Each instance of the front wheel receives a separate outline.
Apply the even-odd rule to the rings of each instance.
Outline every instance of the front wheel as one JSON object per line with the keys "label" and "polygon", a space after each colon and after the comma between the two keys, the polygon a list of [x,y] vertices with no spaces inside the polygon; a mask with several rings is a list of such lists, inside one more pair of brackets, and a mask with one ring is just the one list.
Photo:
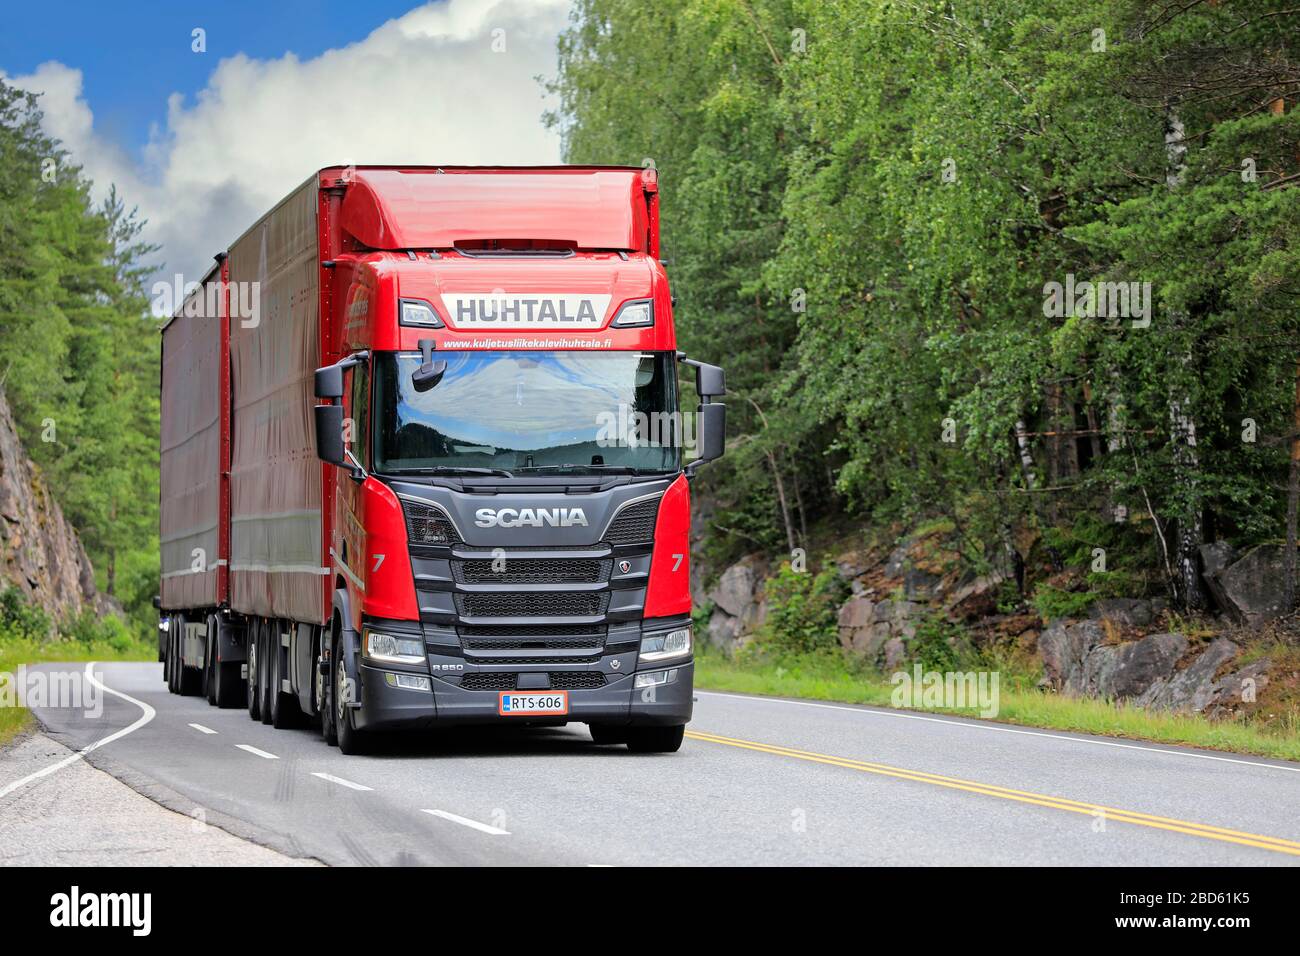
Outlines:
{"label": "front wheel", "polygon": [[592,723],[588,725],[589,731],[594,743],[598,745],[608,745],[623,744],[628,742],[629,727],[609,724]]}
{"label": "front wheel", "polygon": [[627,746],[632,753],[673,753],[678,751],[683,741],[685,725],[631,727],[627,728]]}
{"label": "front wheel", "polygon": [[353,685],[347,676],[344,660],[344,641],[341,633],[335,639],[333,654],[332,653],[334,676],[331,695],[334,708],[333,719],[339,750],[346,755],[362,754],[366,752],[369,739],[364,733],[353,726],[351,709],[348,704],[354,698]]}

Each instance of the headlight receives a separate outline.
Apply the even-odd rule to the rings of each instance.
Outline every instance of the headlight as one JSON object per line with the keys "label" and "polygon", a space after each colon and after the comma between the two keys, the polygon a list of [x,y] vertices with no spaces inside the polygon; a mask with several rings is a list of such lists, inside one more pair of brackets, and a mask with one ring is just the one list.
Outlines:
{"label": "headlight", "polygon": [[611,324],[613,328],[647,327],[653,325],[653,305],[651,300],[639,300],[626,302],[621,308]]}
{"label": "headlight", "polygon": [[364,656],[372,660],[409,664],[420,664],[425,662],[424,643],[422,638],[392,635],[379,632],[366,631],[364,643]]}
{"label": "headlight", "polygon": [[436,328],[443,327],[443,323],[428,303],[420,300],[404,300],[400,300],[400,325],[405,326]]}
{"label": "headlight", "polygon": [[164,631],[169,631],[170,625],[170,618],[161,618],[159,621],[159,630]]}
{"label": "headlight", "polygon": [[639,658],[643,662],[655,662],[687,656],[691,653],[692,645],[691,629],[687,627],[659,634],[644,636],[641,642]]}

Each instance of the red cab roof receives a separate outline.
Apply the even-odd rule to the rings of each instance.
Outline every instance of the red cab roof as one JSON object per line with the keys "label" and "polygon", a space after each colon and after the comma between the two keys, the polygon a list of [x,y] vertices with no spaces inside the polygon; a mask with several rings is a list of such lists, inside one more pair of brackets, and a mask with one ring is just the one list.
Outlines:
{"label": "red cab roof", "polygon": [[569,247],[578,250],[620,250],[658,255],[655,170],[632,167],[563,166],[559,167],[352,167],[321,170],[321,185],[346,185],[340,220],[343,230],[364,248],[377,250],[444,249],[460,244],[523,241]]}

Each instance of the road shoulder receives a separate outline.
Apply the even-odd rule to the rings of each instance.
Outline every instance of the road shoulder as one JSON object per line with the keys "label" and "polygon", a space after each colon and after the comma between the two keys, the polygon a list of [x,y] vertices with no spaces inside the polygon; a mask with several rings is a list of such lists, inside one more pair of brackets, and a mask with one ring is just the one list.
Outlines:
{"label": "road shoulder", "polygon": [[[74,760],[66,767],[31,782],[0,799],[0,865],[141,866],[233,865],[238,866],[317,865],[315,861],[294,858],[238,837],[213,825],[199,807],[190,816],[167,808],[83,760]],[[69,748],[41,732],[23,734],[0,750],[0,786],[22,778],[71,755]]]}

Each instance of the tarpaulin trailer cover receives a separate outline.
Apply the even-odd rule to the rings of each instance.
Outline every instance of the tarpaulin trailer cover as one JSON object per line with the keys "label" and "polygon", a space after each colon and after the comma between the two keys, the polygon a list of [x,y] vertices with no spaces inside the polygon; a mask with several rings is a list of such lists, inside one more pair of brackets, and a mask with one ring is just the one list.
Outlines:
{"label": "tarpaulin trailer cover", "polygon": [[220,272],[215,268],[185,301],[162,331],[160,489],[161,600],[164,608],[198,608],[215,606],[224,600],[222,569],[225,556],[221,551],[222,396],[225,391],[222,319],[223,305],[213,315],[212,304],[221,303]]}
{"label": "tarpaulin trailer cover", "polygon": [[230,296],[243,295],[241,283],[256,283],[260,293],[256,320],[231,312],[232,411],[230,605],[232,610],[252,615],[324,623],[324,575],[328,573],[322,549],[322,466],[316,454],[313,423],[314,371],[319,364],[318,179],[314,176],[236,241],[229,253]]}

